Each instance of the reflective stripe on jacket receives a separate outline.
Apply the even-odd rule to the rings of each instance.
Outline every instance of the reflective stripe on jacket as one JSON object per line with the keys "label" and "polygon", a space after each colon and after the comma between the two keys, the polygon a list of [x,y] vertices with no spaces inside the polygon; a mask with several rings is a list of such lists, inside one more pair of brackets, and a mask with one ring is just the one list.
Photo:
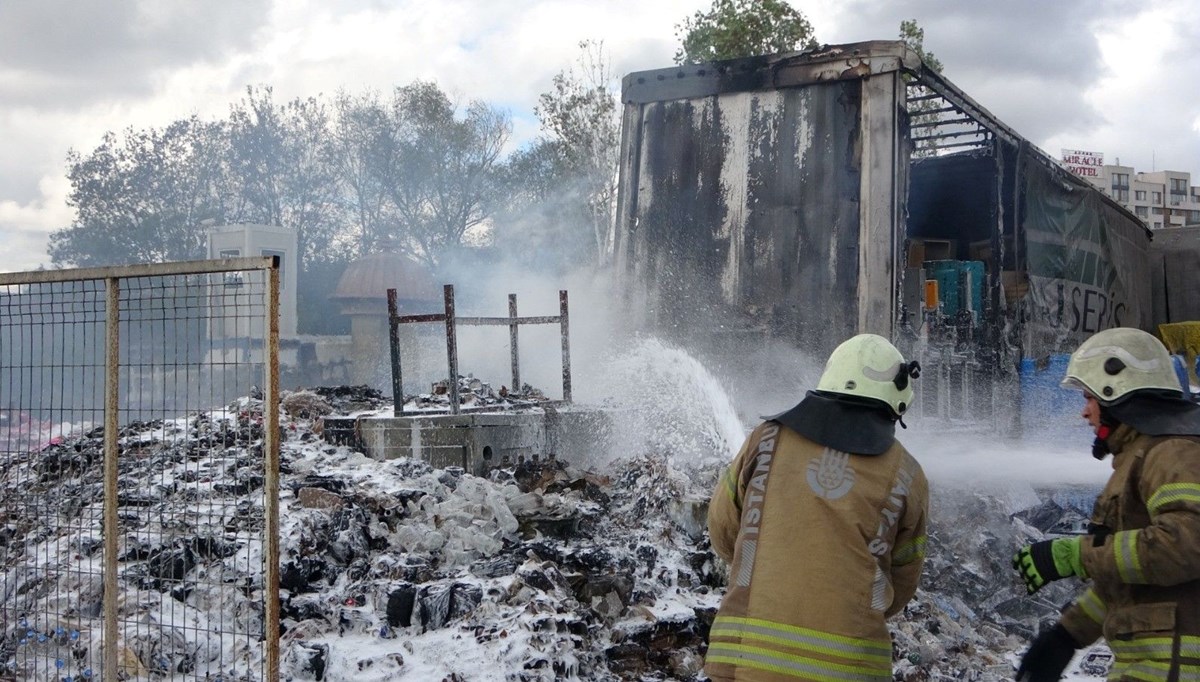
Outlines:
{"label": "reflective stripe on jacket", "polygon": [[901,610],[915,592],[925,554],[928,484],[920,465],[898,442],[880,456],[851,455],[821,446],[774,422],[765,422],[752,433],[717,486],[709,508],[708,523],[714,551],[730,563],[729,586],[710,633],[705,672],[715,681],[819,680],[829,682],[891,680],[891,643],[885,618]]}
{"label": "reflective stripe on jacket", "polygon": [[1082,542],[1081,559],[1093,585],[1063,614],[1062,623],[1080,644],[1089,644],[1104,635],[1116,659],[1109,676],[1110,680],[1181,681],[1200,682],[1200,440],[1188,437],[1149,437],[1122,424],[1109,440],[1115,470],[1097,500],[1091,521],[1110,530],[1108,536],[1091,536]]}

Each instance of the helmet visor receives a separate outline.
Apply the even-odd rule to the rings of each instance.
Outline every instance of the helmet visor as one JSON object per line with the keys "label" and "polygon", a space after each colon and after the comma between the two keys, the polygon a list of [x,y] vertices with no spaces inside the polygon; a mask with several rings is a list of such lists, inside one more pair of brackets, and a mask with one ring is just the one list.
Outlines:
{"label": "helmet visor", "polygon": [[1095,395],[1086,384],[1081,380],[1074,376],[1068,375],[1061,381],[1060,386],[1067,389],[1075,389],[1080,390],[1090,395]]}

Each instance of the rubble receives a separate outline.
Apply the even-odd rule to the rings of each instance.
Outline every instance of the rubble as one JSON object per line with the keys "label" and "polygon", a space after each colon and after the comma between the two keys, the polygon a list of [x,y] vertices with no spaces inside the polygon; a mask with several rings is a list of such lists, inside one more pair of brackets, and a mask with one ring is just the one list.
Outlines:
{"label": "rubble", "polygon": [[[538,406],[549,401],[543,392],[524,382],[518,391],[502,385],[499,389],[493,389],[490,384],[469,374],[458,376],[458,391],[460,407],[474,408],[515,409]],[[430,392],[405,396],[404,411],[409,412],[416,412],[448,409],[450,404],[450,384],[447,378],[432,384]]]}
{"label": "rubble", "polygon": [[[634,453],[594,472],[555,458],[523,460],[492,468],[484,478],[407,459],[379,461],[311,436],[322,410],[368,409],[383,397],[363,386],[293,393],[282,426],[280,525],[283,677],[290,680],[614,680],[700,680],[707,633],[720,602],[725,568],[711,551],[704,531],[705,503],[717,479],[720,463],[692,462],[656,453]],[[1010,557],[1021,544],[1046,537],[1085,511],[1047,494],[1039,507],[1012,515],[1011,500],[982,490],[934,490],[927,568],[915,599],[893,623],[896,680],[1008,680],[1021,650],[1041,623],[1053,619],[1080,585],[1060,580],[1031,599],[1011,572]],[[247,397],[220,411],[122,427],[120,469],[121,512],[129,523],[150,526],[195,504],[195,489],[217,503],[260,488],[263,482],[248,465],[262,439],[261,401]],[[231,557],[255,551],[204,529],[249,523],[254,514],[231,507],[227,517],[189,527],[170,545],[125,541],[120,559],[121,599],[150,600],[158,627],[123,635],[122,666],[138,674],[161,675],[174,671],[216,676],[217,642],[178,620],[238,606],[210,603],[189,578],[218,568],[250,590],[261,589],[262,575],[240,575]],[[27,632],[54,632],[54,623],[29,624],[27,614],[51,612],[53,599],[77,604],[76,619],[90,626],[63,630],[76,641],[73,670],[98,667],[99,585],[63,581],[32,590],[26,568],[34,561],[54,561],[62,552],[91,556],[100,545],[99,518],[78,516],[85,540],[69,549],[50,536],[53,518],[0,518],[0,601],[0,665],[20,679],[43,679],[21,662],[43,654]],[[0,495],[16,495],[19,483],[36,479],[47,509],[79,510],[100,500],[101,428],[0,469]],[[1091,675],[1112,661],[1110,653],[1098,646],[1083,653],[1074,670]],[[188,486],[161,485],[170,475]],[[487,395],[481,382],[471,395]]]}

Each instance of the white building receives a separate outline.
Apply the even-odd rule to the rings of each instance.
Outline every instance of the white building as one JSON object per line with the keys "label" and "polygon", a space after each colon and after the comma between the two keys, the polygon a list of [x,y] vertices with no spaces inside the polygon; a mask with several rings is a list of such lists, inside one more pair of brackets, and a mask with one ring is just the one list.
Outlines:
{"label": "white building", "polygon": [[1174,228],[1200,225],[1200,187],[1190,184],[1190,173],[1177,171],[1137,172],[1133,167],[1118,165],[1103,165],[1097,169],[1097,174],[1084,177],[1136,215],[1152,229]]}
{"label": "white building", "polygon": [[[297,244],[295,232],[282,227],[250,224],[213,226],[208,232],[208,257],[212,259],[245,257],[278,256],[280,261],[279,331],[281,337],[294,337],[297,333],[297,273],[298,267]],[[262,330],[256,329],[243,333],[222,332],[219,337],[244,336],[262,337]]]}

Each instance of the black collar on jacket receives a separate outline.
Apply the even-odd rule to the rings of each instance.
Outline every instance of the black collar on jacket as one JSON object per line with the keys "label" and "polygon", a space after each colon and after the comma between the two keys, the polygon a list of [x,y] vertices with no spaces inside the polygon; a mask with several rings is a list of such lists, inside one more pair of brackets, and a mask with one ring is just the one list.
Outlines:
{"label": "black collar on jacket", "polygon": [[884,408],[848,401],[809,391],[804,399],[789,410],[764,419],[776,421],[818,444],[843,452],[862,455],[878,455],[888,451],[895,439],[895,422]]}
{"label": "black collar on jacket", "polygon": [[1134,393],[1128,400],[1104,408],[1117,422],[1129,425],[1142,434],[1153,436],[1182,435],[1200,435],[1200,405],[1185,399],[1151,394],[1141,395]]}

